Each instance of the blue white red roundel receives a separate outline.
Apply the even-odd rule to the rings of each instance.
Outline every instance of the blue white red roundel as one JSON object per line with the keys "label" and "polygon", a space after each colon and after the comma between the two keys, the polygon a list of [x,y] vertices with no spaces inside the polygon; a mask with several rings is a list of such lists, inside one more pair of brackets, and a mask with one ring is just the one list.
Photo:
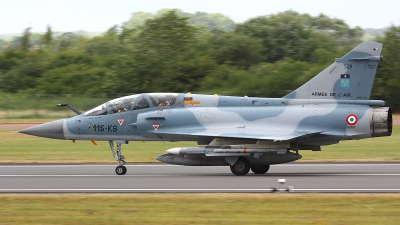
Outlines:
{"label": "blue white red roundel", "polygon": [[352,126],[357,124],[358,120],[358,117],[354,114],[349,114],[346,119],[346,121],[348,124],[348,125]]}

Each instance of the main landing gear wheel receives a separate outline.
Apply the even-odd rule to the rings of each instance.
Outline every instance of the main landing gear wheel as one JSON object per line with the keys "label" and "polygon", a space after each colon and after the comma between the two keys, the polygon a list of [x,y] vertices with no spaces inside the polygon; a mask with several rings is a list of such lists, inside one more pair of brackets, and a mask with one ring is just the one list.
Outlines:
{"label": "main landing gear wheel", "polygon": [[263,165],[258,164],[251,166],[251,170],[252,170],[254,174],[264,174],[269,170],[270,166],[271,165]]}
{"label": "main landing gear wheel", "polygon": [[122,175],[126,174],[127,170],[125,166],[121,165],[117,166],[115,170],[116,174],[121,175]]}
{"label": "main landing gear wheel", "polygon": [[236,163],[232,166],[230,166],[230,168],[233,174],[240,176],[244,176],[245,175],[249,172],[250,168],[250,164],[247,159],[243,157],[239,157],[239,158]]}
{"label": "main landing gear wheel", "polygon": [[122,175],[126,174],[127,170],[125,166],[123,165],[126,163],[125,158],[121,153],[121,143],[116,142],[117,146],[117,148],[115,151],[114,146],[114,141],[109,141],[109,144],[114,157],[118,162],[118,165],[115,170],[116,174],[121,175]]}

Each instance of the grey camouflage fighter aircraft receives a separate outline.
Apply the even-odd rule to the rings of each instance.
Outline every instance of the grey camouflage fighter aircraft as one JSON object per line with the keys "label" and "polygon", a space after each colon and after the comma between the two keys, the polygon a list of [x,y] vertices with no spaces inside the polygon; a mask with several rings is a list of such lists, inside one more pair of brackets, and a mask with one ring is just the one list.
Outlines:
{"label": "grey camouflage fighter aircraft", "polygon": [[334,63],[299,88],[281,98],[264,98],[170,93],[148,93],[132,95],[112,100],[83,113],[64,103],[58,106],[67,106],[79,115],[73,117],[54,121],[24,129],[20,133],[55,139],[104,141],[108,141],[113,154],[118,163],[116,174],[121,175],[126,174],[125,159],[121,152],[121,144],[126,144],[130,141],[197,141],[199,147],[184,147],[168,149],[165,154],[158,156],[157,160],[167,163],[191,166],[229,166],[234,175],[246,175],[250,169],[256,174],[265,174],[271,165],[290,162],[301,158],[299,150],[321,151],[321,146],[335,144],[340,141],[385,136],[390,136],[392,132],[392,113],[383,100],[370,100],[370,95],[379,61],[384,60],[380,54],[383,44],[366,40],[341,58],[336,59]]}

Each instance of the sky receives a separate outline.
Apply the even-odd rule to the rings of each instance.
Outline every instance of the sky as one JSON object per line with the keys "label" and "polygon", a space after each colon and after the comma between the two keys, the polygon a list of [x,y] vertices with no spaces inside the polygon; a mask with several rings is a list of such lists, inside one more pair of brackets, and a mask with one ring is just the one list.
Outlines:
{"label": "sky", "polygon": [[198,12],[215,13],[221,13],[228,16],[236,23],[241,23],[251,18],[279,13],[287,10],[291,10],[316,16],[322,13],[332,18],[342,19],[351,27],[359,26],[363,28],[384,28],[393,25],[400,26],[400,0],[294,0],[0,0],[0,34],[21,33],[28,27],[32,27],[32,32],[44,32],[49,24],[54,31],[75,31],[82,30],[96,32],[104,32],[114,25],[120,25],[131,17],[132,13],[139,11],[155,13],[162,8],[180,9],[185,12],[192,13]]}

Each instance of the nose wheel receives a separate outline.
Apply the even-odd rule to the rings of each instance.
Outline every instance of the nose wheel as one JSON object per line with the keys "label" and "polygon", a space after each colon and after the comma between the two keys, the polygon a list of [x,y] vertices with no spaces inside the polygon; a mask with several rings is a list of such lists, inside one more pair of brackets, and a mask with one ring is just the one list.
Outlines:
{"label": "nose wheel", "polygon": [[126,174],[127,170],[125,166],[124,165],[120,165],[116,167],[115,171],[117,175],[122,175]]}
{"label": "nose wheel", "polygon": [[125,158],[121,153],[121,144],[120,142],[116,142],[117,148],[115,151],[114,145],[114,141],[109,141],[109,144],[114,157],[118,162],[118,166],[116,167],[115,171],[117,175],[122,175],[126,174],[127,170],[125,166],[123,165],[126,163]]}

